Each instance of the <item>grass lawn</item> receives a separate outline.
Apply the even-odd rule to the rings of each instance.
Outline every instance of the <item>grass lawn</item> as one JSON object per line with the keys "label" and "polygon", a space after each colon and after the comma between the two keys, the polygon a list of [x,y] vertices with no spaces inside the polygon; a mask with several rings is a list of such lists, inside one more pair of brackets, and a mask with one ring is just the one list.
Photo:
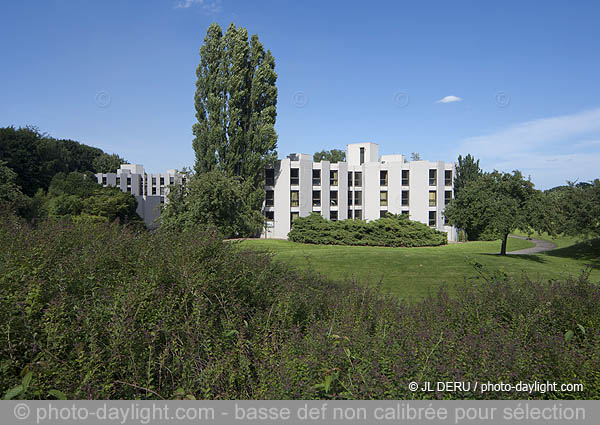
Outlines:
{"label": "grass lawn", "polygon": [[[411,248],[359,247],[300,244],[282,240],[270,240],[258,239],[242,241],[242,247],[271,251],[276,259],[290,264],[296,268],[313,270],[335,280],[342,281],[350,279],[372,284],[381,282],[382,288],[402,299],[418,299],[436,291],[443,283],[448,283],[451,293],[453,284],[478,276],[474,263],[482,264],[488,271],[500,270],[509,274],[520,274],[525,273],[532,278],[555,279],[570,275],[577,276],[588,265],[593,266],[591,276],[593,280],[600,281],[600,241],[596,240],[594,245],[569,245],[568,240],[557,244],[559,249],[545,253],[533,255],[508,255],[504,257],[497,255],[500,250],[500,241],[488,242],[472,242],[435,247]],[[508,250],[512,251],[535,246],[531,242],[509,237]]]}

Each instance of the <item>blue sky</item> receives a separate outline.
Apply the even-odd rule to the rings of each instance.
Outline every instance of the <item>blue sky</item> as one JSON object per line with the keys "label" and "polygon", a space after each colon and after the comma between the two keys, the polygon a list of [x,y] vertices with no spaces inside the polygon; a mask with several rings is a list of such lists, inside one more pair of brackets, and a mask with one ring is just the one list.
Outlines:
{"label": "blue sky", "polygon": [[193,102],[198,52],[211,21],[226,28],[232,21],[256,34],[275,57],[279,92],[277,126],[279,155],[344,147],[347,143],[371,141],[379,144],[381,154],[420,152],[423,159],[453,161],[459,154],[474,153],[485,169],[522,170],[542,190],[572,180],[586,181],[600,176],[600,1],[519,1],[511,2],[421,1],[357,2],[349,1],[173,0],[115,1],[42,0],[1,3],[0,126],[34,125],[56,137],[74,139],[118,154],[153,171],[194,165],[191,128],[195,120]]}

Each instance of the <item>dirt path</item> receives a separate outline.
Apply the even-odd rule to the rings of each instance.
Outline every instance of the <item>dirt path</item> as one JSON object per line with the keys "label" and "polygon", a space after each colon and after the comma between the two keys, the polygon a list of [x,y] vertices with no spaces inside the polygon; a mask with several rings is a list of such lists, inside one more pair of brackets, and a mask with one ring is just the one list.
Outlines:
{"label": "dirt path", "polygon": [[536,239],[532,239],[522,236],[511,235],[508,237],[521,239],[525,240],[529,240],[537,245],[534,247],[515,251],[507,252],[507,254],[519,255],[532,254],[539,253],[555,249],[557,246],[553,243],[548,241]]}

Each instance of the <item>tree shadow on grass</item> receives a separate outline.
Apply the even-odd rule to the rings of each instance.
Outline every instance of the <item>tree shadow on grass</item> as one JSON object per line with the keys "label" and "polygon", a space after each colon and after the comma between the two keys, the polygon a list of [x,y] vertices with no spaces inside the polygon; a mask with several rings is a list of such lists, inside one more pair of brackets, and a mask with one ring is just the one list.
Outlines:
{"label": "tree shadow on grass", "polygon": [[479,255],[492,256],[502,258],[508,258],[522,260],[526,260],[536,262],[542,264],[546,263],[549,261],[538,254],[533,255],[529,254],[507,254],[506,256],[502,256],[498,253],[482,253]]}
{"label": "tree shadow on grass", "polygon": [[567,247],[544,252],[545,255],[549,256],[574,259],[585,262],[585,265],[595,269],[600,269],[600,238],[581,242]]}

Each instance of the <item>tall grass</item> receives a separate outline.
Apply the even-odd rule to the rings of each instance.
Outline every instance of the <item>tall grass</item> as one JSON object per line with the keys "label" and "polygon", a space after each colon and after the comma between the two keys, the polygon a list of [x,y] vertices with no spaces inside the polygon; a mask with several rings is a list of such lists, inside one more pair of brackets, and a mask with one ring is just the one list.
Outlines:
{"label": "tall grass", "polygon": [[[116,224],[47,222],[33,228],[13,218],[3,217],[0,227],[0,393],[5,394],[31,372],[31,380],[22,398],[48,398],[58,390],[70,398],[175,398],[184,394],[198,398],[224,399],[267,398],[278,399],[301,398],[600,398],[600,289],[584,275],[577,280],[537,282],[494,275],[464,285],[457,297],[450,298],[444,290],[420,303],[404,304],[358,284],[336,285],[314,275],[300,274],[272,261],[268,254],[247,250],[234,243],[223,243],[218,236],[208,231],[142,233]],[[412,381],[535,382],[584,383],[584,392],[531,394],[490,392],[410,393],[407,384]]]}

